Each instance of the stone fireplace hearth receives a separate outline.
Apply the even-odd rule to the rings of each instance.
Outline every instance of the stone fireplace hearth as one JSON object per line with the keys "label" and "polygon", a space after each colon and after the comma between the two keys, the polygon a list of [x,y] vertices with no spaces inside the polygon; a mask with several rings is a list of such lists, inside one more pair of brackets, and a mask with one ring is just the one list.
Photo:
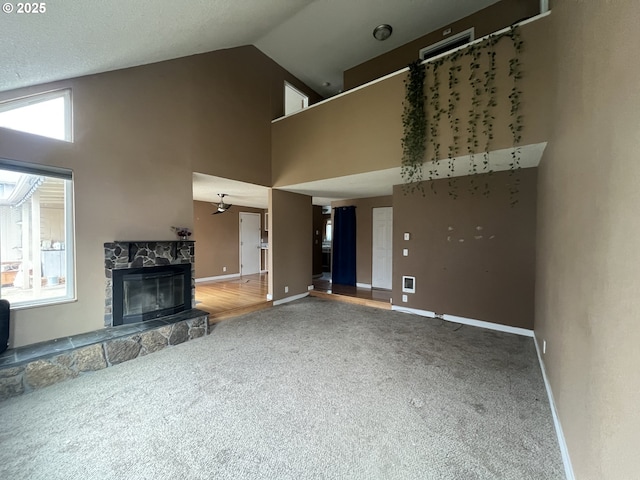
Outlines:
{"label": "stone fireplace hearth", "polygon": [[[104,244],[105,280],[105,306],[104,323],[106,327],[122,324],[122,286],[114,283],[114,276],[121,278],[125,270],[138,273],[143,272],[147,267],[150,271],[155,271],[164,266],[170,271],[172,266],[178,266],[191,265],[187,271],[191,275],[185,275],[184,297],[189,297],[184,299],[184,308],[177,308],[164,314],[171,314],[190,309],[195,306],[195,246],[193,241],[116,241]],[[159,318],[163,315],[163,307],[159,306],[157,315],[151,312],[145,315],[140,315],[140,320]],[[165,297],[165,292],[158,292],[158,298]],[[174,292],[166,292],[166,296],[174,295]],[[161,287],[164,282],[156,282]],[[150,307],[145,305],[145,311]],[[146,304],[155,303],[147,301]],[[115,270],[118,275],[114,275]]]}

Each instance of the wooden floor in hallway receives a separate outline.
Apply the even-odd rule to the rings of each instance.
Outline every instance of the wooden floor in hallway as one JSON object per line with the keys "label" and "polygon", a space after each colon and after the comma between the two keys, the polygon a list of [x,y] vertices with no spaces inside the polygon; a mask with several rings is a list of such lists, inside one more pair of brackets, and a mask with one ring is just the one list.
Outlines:
{"label": "wooden floor in hallway", "polygon": [[[262,273],[230,279],[196,283],[196,308],[209,312],[209,323],[213,324],[219,321],[272,306],[274,302],[267,300],[268,288],[268,273]],[[391,308],[390,300],[391,292],[387,290],[367,289],[331,284],[329,277],[313,279],[314,290],[310,291],[311,295],[337,301],[341,301],[380,308],[387,309]]]}
{"label": "wooden floor in hallway", "polygon": [[332,284],[330,274],[325,273],[322,277],[313,279],[314,290],[310,294],[314,296],[339,301],[386,309],[390,309],[391,305],[390,301],[391,297],[391,291],[389,290],[366,288],[362,288],[351,286]]}
{"label": "wooden floor in hallway", "polygon": [[209,323],[211,324],[221,320],[271,306],[272,302],[267,300],[268,288],[268,273],[248,275],[228,280],[222,280],[196,283],[196,308],[209,312]]}

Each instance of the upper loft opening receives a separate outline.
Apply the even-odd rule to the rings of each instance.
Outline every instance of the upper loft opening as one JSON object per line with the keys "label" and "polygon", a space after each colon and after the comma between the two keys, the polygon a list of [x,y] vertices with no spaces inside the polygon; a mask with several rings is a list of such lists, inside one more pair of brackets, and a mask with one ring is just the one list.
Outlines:
{"label": "upper loft opening", "polygon": [[71,90],[66,89],[0,102],[0,127],[24,132],[64,141],[72,142],[72,123]]}
{"label": "upper loft opening", "polygon": [[473,27],[447,38],[439,42],[430,45],[419,50],[419,58],[424,61],[467,44],[475,39],[475,30]]}

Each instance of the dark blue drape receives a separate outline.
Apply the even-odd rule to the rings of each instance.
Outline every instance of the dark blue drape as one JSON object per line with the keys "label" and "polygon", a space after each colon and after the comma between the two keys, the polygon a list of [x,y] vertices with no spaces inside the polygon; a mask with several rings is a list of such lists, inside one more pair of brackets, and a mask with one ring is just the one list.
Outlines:
{"label": "dark blue drape", "polygon": [[337,207],[334,213],[333,237],[332,264],[332,283],[336,284],[356,286],[356,225],[355,206],[349,206],[347,207]]}

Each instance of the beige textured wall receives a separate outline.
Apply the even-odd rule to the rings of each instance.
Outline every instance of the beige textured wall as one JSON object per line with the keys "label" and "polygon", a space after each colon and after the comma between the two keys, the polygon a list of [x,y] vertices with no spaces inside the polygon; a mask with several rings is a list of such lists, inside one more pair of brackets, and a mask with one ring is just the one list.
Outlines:
{"label": "beige textured wall", "polygon": [[549,52],[555,65],[553,99],[554,109],[550,119],[554,125],[548,149],[540,166],[538,220],[538,247],[535,330],[538,342],[547,341],[547,353],[543,356],[576,476],[580,479],[638,479],[637,447],[640,429],[640,412],[637,394],[640,390],[640,323],[637,318],[640,307],[640,257],[638,253],[640,190],[637,183],[640,178],[640,92],[638,85],[640,67],[631,50],[637,44],[640,6],[636,0],[571,2],[553,1],[549,33],[556,48]]}
{"label": "beige textured wall", "polygon": [[357,283],[371,284],[372,280],[372,236],[373,238],[372,224],[373,208],[378,207],[393,207],[393,196],[378,197],[344,200],[331,203],[332,208],[343,206],[356,206],[356,279]]}
{"label": "beige textured wall", "polygon": [[[311,285],[312,279],[312,209],[311,197],[304,195],[272,189],[269,196],[269,232],[270,238],[269,261],[270,268],[269,281],[269,291],[274,301],[308,292],[307,286]],[[288,293],[285,293],[285,286],[288,286]]]}
{"label": "beige textured wall", "polygon": [[[479,38],[499,30],[521,20],[538,14],[540,10],[540,0],[502,0],[469,16],[438,29],[391,51],[367,61],[345,71],[343,76],[344,90],[348,90],[405,67],[411,62],[418,59],[420,49],[451,37],[472,27],[475,27],[475,38]],[[444,37],[442,32],[450,27],[451,33]]]}
{"label": "beige textured wall", "polygon": [[[264,231],[264,214],[267,210],[233,205],[226,213],[212,215],[216,208],[209,202],[194,201],[194,238],[197,252],[195,265],[196,279],[233,274],[239,274],[239,233],[240,225],[239,220],[241,212],[256,213],[261,214],[261,236],[266,242],[268,233]],[[227,271],[222,271],[225,266]]]}
{"label": "beige textured wall", "polygon": [[0,100],[61,88],[72,88],[75,142],[71,144],[0,128],[0,157],[68,168],[74,171],[76,239],[77,302],[19,310],[12,313],[11,347],[18,346],[103,328],[104,280],[103,243],[115,240],[169,240],[175,238],[170,225],[193,227],[192,172],[196,171],[269,185],[271,177],[269,166],[271,119],[278,114],[278,103],[283,103],[283,92],[273,86],[284,81],[284,71],[251,46],[58,82],[0,94]]}
{"label": "beige textured wall", "polygon": [[[275,122],[272,129],[273,186],[282,186],[321,179],[399,167],[401,162],[402,115],[406,73],[401,73],[361,89],[352,91],[302,112]],[[523,78],[518,87],[524,92],[521,99],[521,113],[525,120],[521,143],[527,145],[546,141],[549,137],[550,79],[547,73],[549,59],[547,53],[552,49],[548,37],[549,18],[543,18],[522,27],[521,33],[525,46],[521,56]],[[494,112],[494,137],[489,150],[509,148],[513,144],[509,127],[511,121],[509,96],[513,83],[509,76],[509,60],[514,55],[509,39],[503,39],[496,48],[498,73],[496,80],[498,106]],[[458,75],[460,99],[455,115],[460,118],[460,155],[467,154],[467,129],[472,90],[465,80],[469,75],[469,58],[465,57],[464,67]],[[444,114],[438,138],[440,145],[440,159],[446,158],[453,133]],[[446,63],[440,67],[440,85],[441,107],[446,109],[448,94],[448,73],[450,64]],[[433,158],[433,146],[429,140],[425,160]],[[479,125],[480,149],[485,147],[481,123]],[[480,59],[481,71],[488,60],[486,54]],[[431,72],[427,77],[427,84],[434,82]],[[431,115],[431,107],[427,102],[427,114]]]}
{"label": "beige textured wall", "polygon": [[[393,204],[394,209],[393,224],[393,304],[408,307],[529,329],[533,329],[534,303],[536,204],[536,168],[528,168],[517,173],[521,183],[517,206],[511,208],[508,184],[515,180],[508,171],[481,176],[477,180],[489,182],[491,192],[489,196],[471,195],[469,176],[457,179],[458,198],[454,199],[448,194],[447,179],[435,181],[436,194],[428,188],[424,197],[419,193],[405,195],[402,184],[394,187]],[[416,276],[416,294],[408,294],[408,303],[402,303],[402,275]],[[403,239],[404,231],[412,234],[409,242]],[[410,249],[407,257],[402,256],[402,248]]]}

